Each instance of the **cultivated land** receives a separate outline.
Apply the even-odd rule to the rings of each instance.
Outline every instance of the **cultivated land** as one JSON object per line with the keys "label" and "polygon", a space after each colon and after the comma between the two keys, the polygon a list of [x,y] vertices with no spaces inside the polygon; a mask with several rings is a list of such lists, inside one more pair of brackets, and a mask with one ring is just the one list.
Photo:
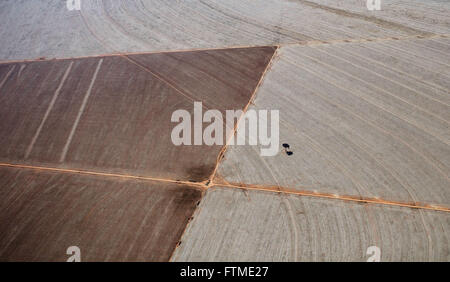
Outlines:
{"label": "cultivated land", "polygon": [[68,258],[64,251],[70,246],[78,246],[82,251],[82,261],[167,261],[176,245],[201,196],[200,190],[185,186],[166,183],[74,174],[37,171],[12,168],[0,168],[2,184],[1,210],[0,257],[1,261],[64,261]]}
{"label": "cultivated land", "polygon": [[[83,1],[81,11],[67,11],[64,1],[52,0],[37,0],[35,1],[2,1],[0,8],[1,24],[7,28],[1,30],[0,59],[8,60],[21,59],[84,56],[115,52],[139,52],[228,47],[233,46],[256,46],[295,43],[316,40],[331,40],[373,38],[384,38],[394,36],[413,36],[430,32],[416,29],[414,25],[391,22],[367,13],[340,12],[309,1],[299,0],[272,0],[254,1],[250,0],[168,1],[164,0],[136,1],[111,0],[107,1]],[[419,12],[422,17],[429,17],[440,24],[433,24],[435,32],[441,32],[440,26],[448,27],[448,13],[442,12],[440,17],[435,17],[436,11],[430,12],[422,8]],[[403,21],[412,20],[422,22],[430,19],[416,19],[416,17],[405,15]],[[398,10],[415,9],[404,2]],[[358,8],[364,7],[365,3],[358,3]],[[16,33],[20,26],[20,34]]]}
{"label": "cultivated land", "polygon": [[[450,206],[450,192],[448,178],[450,174],[450,151],[449,108],[448,81],[443,81],[450,73],[446,63],[450,58],[446,53],[437,49],[426,49],[421,53],[410,53],[413,46],[424,46],[417,40],[359,44],[354,43],[314,46],[290,46],[281,48],[279,56],[259,89],[255,102],[250,108],[261,109],[272,108],[280,110],[280,140],[290,145],[293,155],[280,154],[271,158],[260,157],[254,146],[233,146],[228,149],[226,159],[219,168],[218,175],[223,179],[223,183],[241,183],[284,187],[300,190],[307,190],[333,194],[386,199],[407,202],[419,202],[439,205]],[[383,52],[390,55],[390,59],[383,61],[375,58]],[[415,70],[415,66],[421,67],[422,75]]]}
{"label": "cultivated land", "polygon": [[[365,261],[367,247],[380,247],[382,261],[450,261],[450,129],[450,2],[437,0],[419,1],[383,0],[380,11],[368,11],[364,1],[331,0],[129,1],[82,1],[81,11],[68,11],[64,1],[38,0],[34,1],[1,1],[0,7],[0,212],[0,261],[42,260],[47,261],[65,261],[68,246],[79,246],[83,261],[255,261]],[[193,101],[202,101],[205,109],[231,110],[244,109],[280,110],[280,143],[288,143],[293,154],[289,156],[282,150],[276,157],[260,157],[258,146],[174,146],[169,138],[174,124],[169,121],[174,110],[183,109],[193,112]]]}
{"label": "cultivated land", "polygon": [[185,232],[182,243],[172,258],[176,261],[303,261],[364,261],[367,257],[366,251],[369,246],[377,246],[382,250],[386,250],[382,254],[384,261],[423,261],[427,260],[444,261],[448,260],[448,227],[450,215],[431,211],[420,211],[406,208],[371,205],[285,194],[277,194],[261,191],[250,191],[216,187],[209,190],[194,215],[194,219]]}
{"label": "cultivated land", "polygon": [[217,158],[222,146],[173,146],[171,139],[173,124],[171,118],[173,112],[181,109],[193,114],[193,101],[201,101],[205,109],[216,109],[225,114],[225,110],[242,110],[246,106],[276,49],[272,47],[251,48],[107,57],[8,64],[0,65],[0,80],[5,80],[0,90],[5,94],[0,96],[1,115],[0,133],[3,137],[0,142],[0,162],[28,164],[53,167],[139,175],[148,177],[199,182],[206,181],[215,169]]}

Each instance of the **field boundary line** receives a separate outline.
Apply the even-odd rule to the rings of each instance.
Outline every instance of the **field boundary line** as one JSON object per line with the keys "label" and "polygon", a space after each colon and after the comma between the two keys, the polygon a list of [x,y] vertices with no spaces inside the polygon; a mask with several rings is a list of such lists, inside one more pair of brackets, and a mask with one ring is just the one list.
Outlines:
{"label": "field boundary line", "polygon": [[310,191],[302,190],[296,190],[289,188],[278,186],[270,186],[239,184],[230,184],[214,183],[214,184],[210,189],[213,187],[222,187],[236,189],[244,189],[269,192],[302,196],[309,197],[332,199],[351,202],[355,202],[365,204],[373,204],[403,207],[418,209],[438,211],[445,212],[450,212],[450,208],[438,205],[434,205],[416,202],[406,202],[394,201],[378,198],[369,198],[353,196],[344,195],[340,195]]}
{"label": "field boundary line", "polygon": [[393,36],[387,37],[374,37],[351,39],[320,40],[308,40],[289,43],[268,44],[262,45],[235,45],[219,47],[201,48],[172,49],[148,51],[144,52],[114,52],[93,55],[66,57],[60,57],[46,58],[44,57],[32,59],[12,60],[0,60],[0,65],[5,64],[23,63],[42,62],[69,60],[86,59],[91,58],[124,56],[171,53],[192,52],[228,50],[231,49],[259,48],[266,47],[278,47],[276,48],[299,45],[303,45],[307,46],[326,45],[342,43],[364,43],[371,42],[396,41],[415,39],[424,39],[422,40],[437,38],[450,38],[450,34],[432,34],[430,35]]}
{"label": "field boundary line", "polygon": [[84,170],[80,169],[70,169],[50,167],[39,166],[20,164],[0,163],[0,167],[5,167],[21,169],[27,169],[31,170],[52,172],[61,173],[73,174],[86,175],[106,177],[127,179],[147,181],[172,183],[197,187],[202,189],[200,190],[206,190],[206,185],[202,182],[195,182],[175,180],[170,179],[142,176],[126,174],[114,173]]}
{"label": "field boundary line", "polygon": [[296,190],[292,188],[277,186],[268,186],[252,184],[220,183],[209,182],[194,182],[168,179],[134,175],[114,173],[92,171],[77,169],[69,169],[18,164],[4,163],[0,163],[0,167],[7,167],[11,168],[24,169],[62,173],[86,175],[106,177],[128,179],[145,181],[170,183],[194,187],[202,191],[219,187],[234,189],[251,190],[281,194],[293,195],[318,198],[323,198],[365,204],[372,204],[392,206],[403,207],[409,208],[445,212],[450,212],[450,207],[448,207],[423,203],[394,201],[378,198],[369,198],[345,195],[340,195],[303,190]]}

